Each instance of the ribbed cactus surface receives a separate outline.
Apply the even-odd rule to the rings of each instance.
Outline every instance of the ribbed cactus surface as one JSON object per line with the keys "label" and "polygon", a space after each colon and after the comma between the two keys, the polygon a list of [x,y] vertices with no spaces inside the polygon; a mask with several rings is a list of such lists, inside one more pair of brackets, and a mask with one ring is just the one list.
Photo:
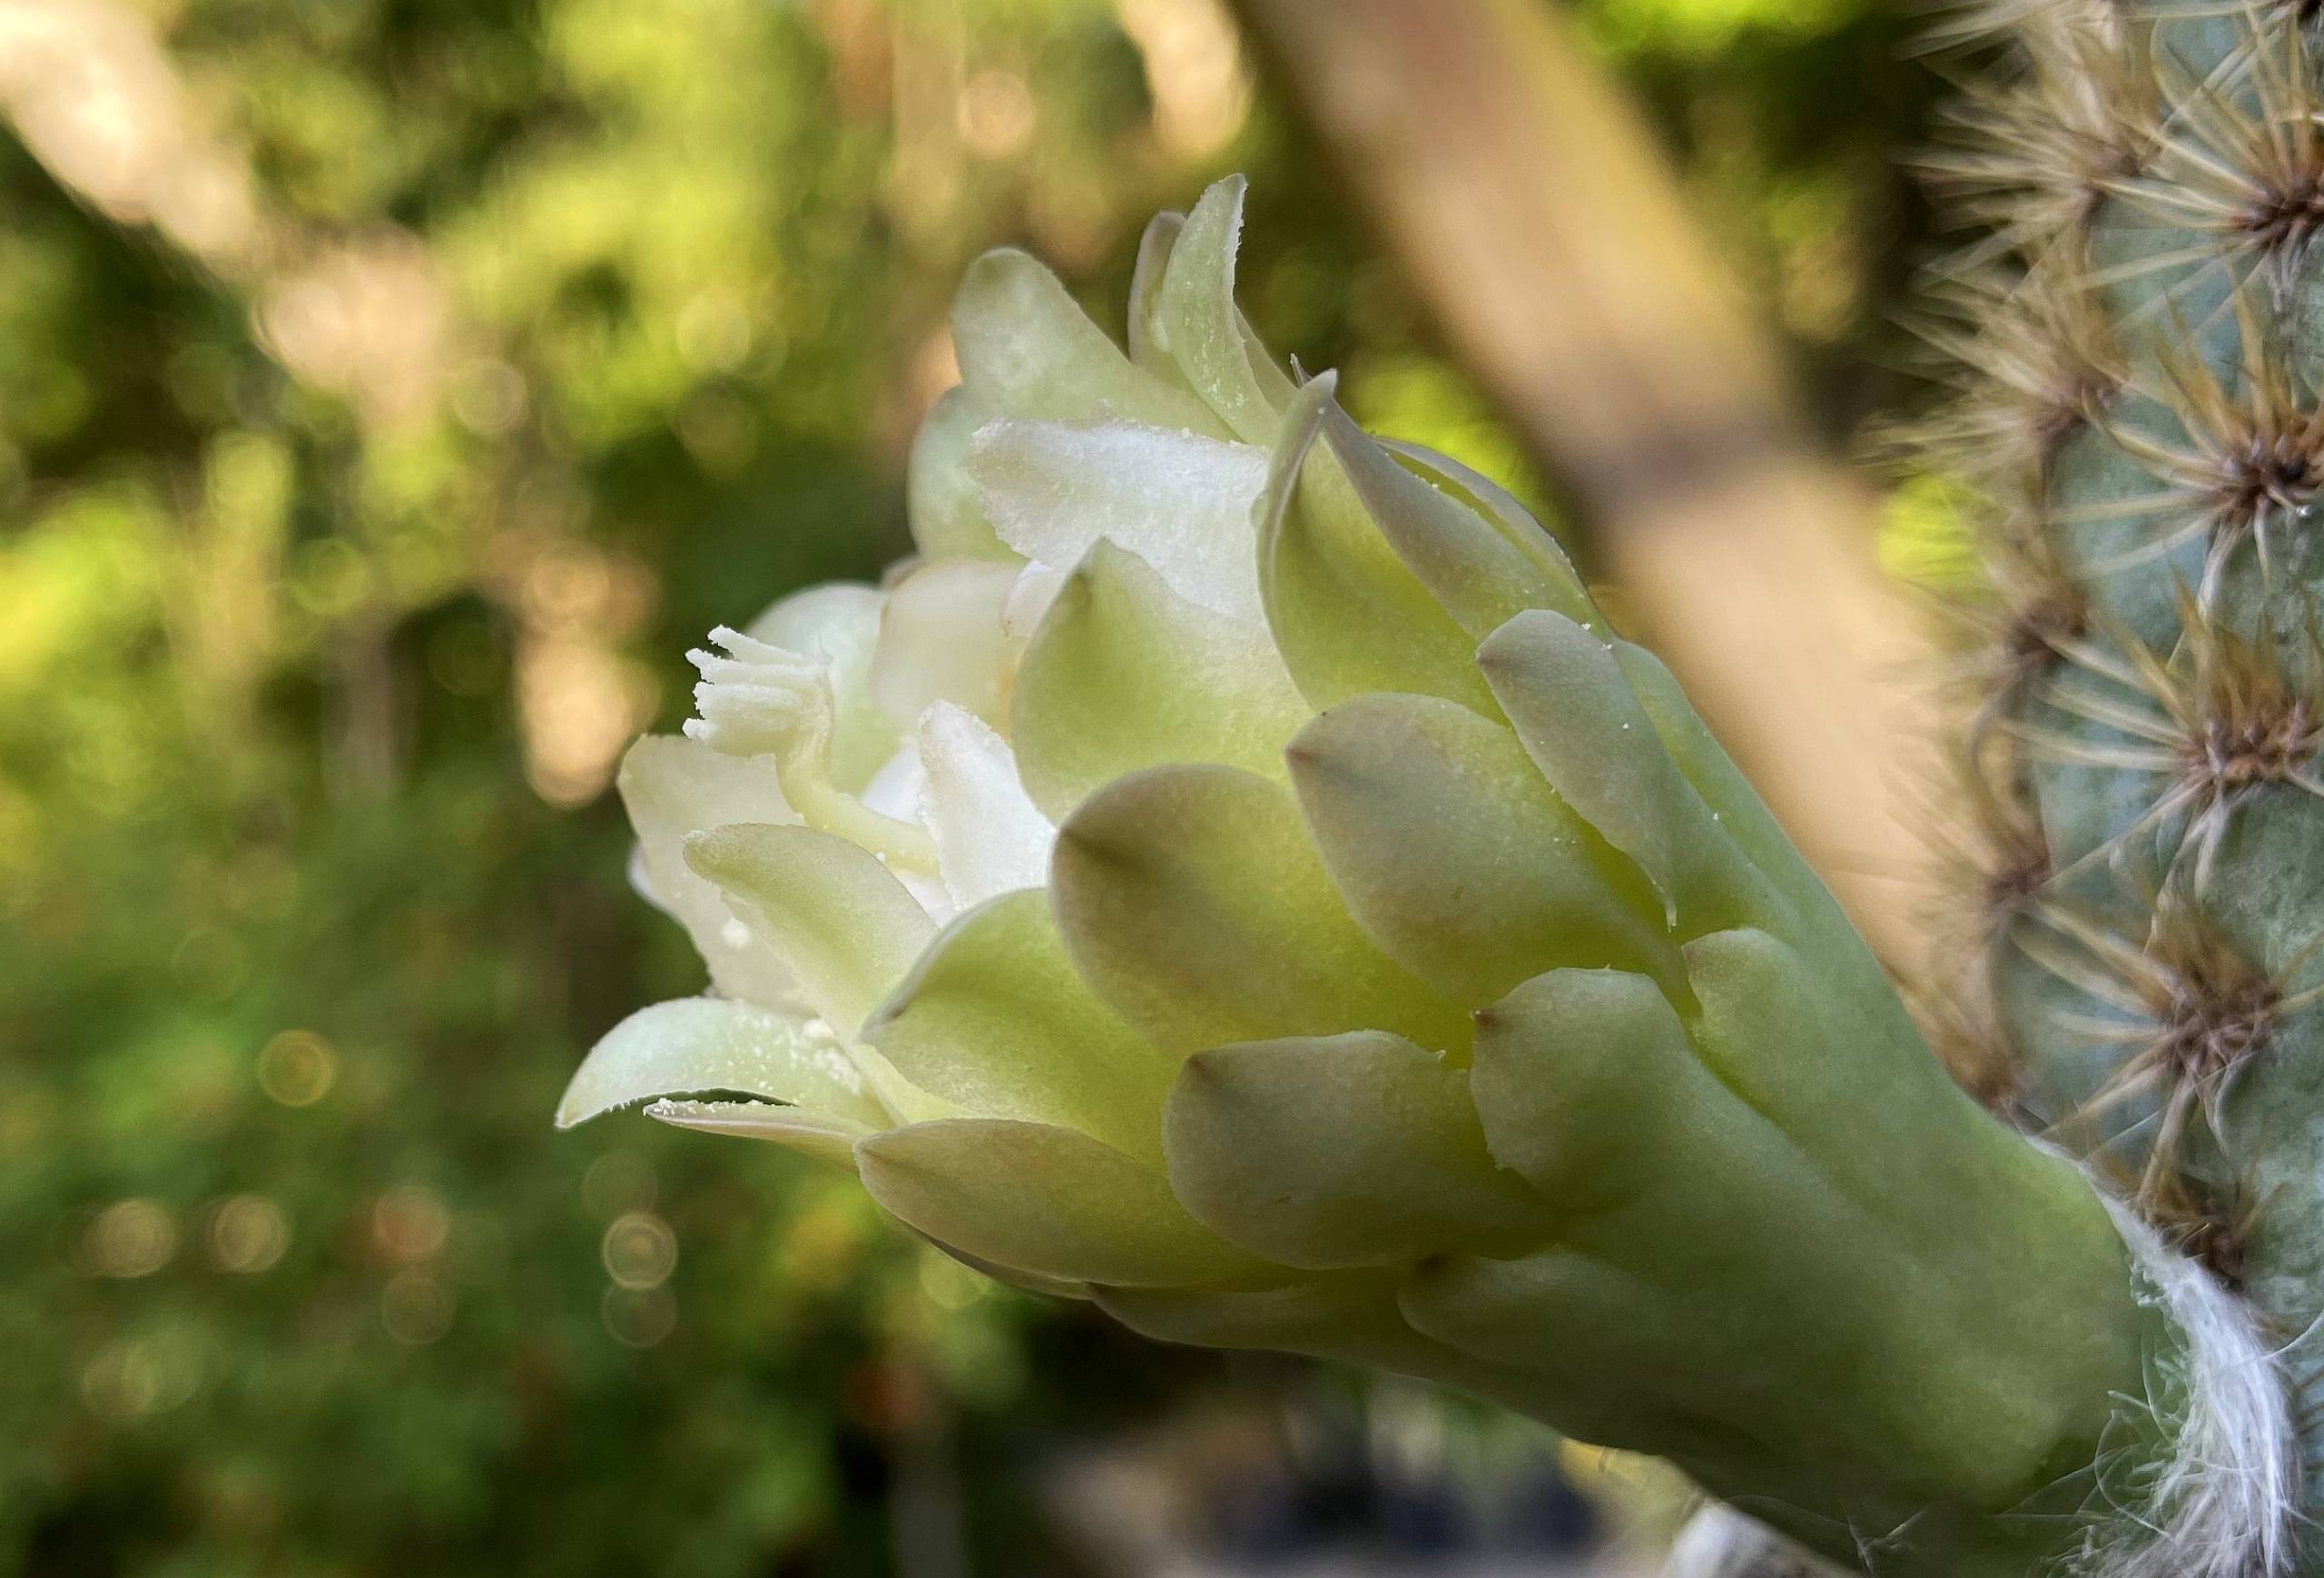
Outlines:
{"label": "ribbed cactus surface", "polygon": [[1983,889],[1996,1045],[2010,1100],[2032,1126],[2101,1162],[2162,1231],[2245,1297],[2282,1354],[2307,1455],[2309,1514],[2324,1504],[2324,1432],[2314,1412],[2324,1344],[2324,672],[2316,593],[2324,581],[2324,423],[2317,232],[2324,224],[2324,102],[2315,6],[2074,3],[1996,5],[1965,18],[1954,42],[2006,58],[1967,104],[1939,173],[1980,234],[1940,285],[1963,392],[1934,432],[1935,463],[1973,479],[1990,500],[1990,555],[2001,612],[1981,675],[1971,786],[1994,859]]}

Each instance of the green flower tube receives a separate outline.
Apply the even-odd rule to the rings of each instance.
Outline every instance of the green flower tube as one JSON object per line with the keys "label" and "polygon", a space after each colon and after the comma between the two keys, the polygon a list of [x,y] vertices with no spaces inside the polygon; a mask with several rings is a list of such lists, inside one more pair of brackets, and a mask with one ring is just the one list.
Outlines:
{"label": "green flower tube", "polygon": [[917,557],[882,587],[821,587],[711,640],[686,735],[640,741],[620,779],[639,837],[637,883],[691,932],[710,968],[711,994],[645,1009],[606,1035],[575,1078],[558,1116],[567,1125],[636,1101],[669,1123],[776,1140],[848,1169],[912,1231],[1003,1281],[1095,1304],[1157,1338],[1341,1358],[1469,1388],[1592,1441],[1656,1453],[1806,1543],[1880,1572],[2028,1573],[2090,1543],[2089,1509],[2134,1497],[2177,1429],[2180,1331],[2141,1290],[2107,1208],[2073,1167],[2009,1133],[1949,1082],[1868,953],[1653,656],[1610,630],[1553,541],[1502,489],[1441,456],[1364,436],[1335,404],[1333,376],[1295,380],[1268,357],[1232,301],[1240,182],[1148,232],[1120,350],[1031,258],[996,251],[970,269],[953,317],[963,380],[928,419],[910,466]]}

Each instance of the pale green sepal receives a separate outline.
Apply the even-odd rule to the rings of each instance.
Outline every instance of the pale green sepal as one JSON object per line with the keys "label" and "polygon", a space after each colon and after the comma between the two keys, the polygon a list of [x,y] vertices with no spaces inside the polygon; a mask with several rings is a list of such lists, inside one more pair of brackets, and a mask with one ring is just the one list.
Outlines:
{"label": "pale green sepal", "polygon": [[[1158,212],[1144,231],[1134,269],[1129,298],[1128,329],[1131,360],[1141,368],[1191,390],[1186,371],[1162,345],[1159,321],[1164,309],[1162,291],[1169,259],[1186,225],[1187,216],[1174,212]],[[1287,405],[1297,385],[1283,370],[1238,307],[1234,317],[1251,370],[1265,402],[1278,412]]]}
{"label": "pale green sepal", "polygon": [[1023,891],[998,897],[952,921],[921,956],[892,995],[872,1016],[861,1032],[905,1078],[978,1115],[1035,1120],[1078,1129],[1136,1157],[1157,1162],[1162,1155],[1161,1110],[1176,1067],[1092,995],[1067,957],[1046,891]]}
{"label": "pale green sepal", "polygon": [[[1551,1405],[1540,1416],[1569,1435],[1598,1445],[1678,1458],[1691,1469],[1752,1463],[1766,1482],[1784,1469],[1774,1452],[1753,1445],[1745,1428],[1730,1423],[1733,1386],[1698,1389],[1703,1371],[1733,1356],[1722,1346],[1718,1360],[1703,1357],[1706,1333],[1718,1326],[1718,1311],[1710,1307],[1699,1327],[1678,1315],[1686,1305],[1650,1279],[1583,1252],[1560,1246],[1509,1258],[1452,1255],[1429,1261],[1414,1271],[1400,1293],[1399,1310],[1413,1330],[1477,1361],[1527,1374]],[[1722,1299],[1725,1290],[1705,1287],[1703,1300]],[[1738,1367],[1754,1379],[1761,1371],[1747,1360]]]}
{"label": "pale green sepal", "polygon": [[1282,1286],[1195,1291],[1097,1287],[1091,1291],[1098,1307],[1137,1333],[1155,1340],[1215,1348],[1316,1353],[1354,1339],[1383,1335],[1402,1323],[1394,1309],[1399,1277],[1393,1272],[1361,1271],[1334,1275],[1305,1276]]}
{"label": "pale green sepal", "polygon": [[1279,363],[1244,312],[1237,307],[1235,317],[1237,332],[1252,375],[1265,402],[1279,413],[1287,407],[1299,384]]}
{"label": "pale green sepal", "polygon": [[1456,1385],[1468,1384],[1480,1395],[1521,1406],[1530,1381],[1512,1370],[1481,1382],[1470,1374],[1446,1375],[1472,1362],[1412,1330],[1396,1307],[1399,1271],[1364,1270],[1305,1274],[1285,1285],[1194,1290],[1094,1287],[1090,1292],[1097,1306],[1132,1331],[1153,1340],[1220,1349],[1295,1353]]}
{"label": "pale green sepal", "polygon": [[934,933],[933,922],[878,857],[845,838],[803,827],[745,824],[718,827],[689,836],[684,843],[687,867],[719,888],[743,922],[765,936],[793,971],[816,1009],[843,1038],[852,1038],[866,1015],[893,988]]}
{"label": "pale green sepal", "polygon": [[1068,949],[1085,979],[1121,1014],[1167,1052],[1182,1054],[1233,1042],[1384,1028],[1433,1050],[1466,1049],[1469,1029],[1465,1013],[1382,954],[1347,913],[1317,858],[1289,791],[1274,783],[1233,768],[1194,764],[1151,769],[1115,782],[1086,802],[1060,829],[1052,867],[1052,890]]}
{"label": "pale green sepal", "polygon": [[1142,233],[1134,266],[1128,304],[1127,334],[1129,356],[1134,364],[1161,378],[1184,385],[1184,373],[1157,339],[1157,323],[1163,309],[1161,293],[1170,256],[1186,224],[1186,215],[1166,210],[1156,214]]}
{"label": "pale green sepal", "polygon": [[1189,385],[1243,441],[1265,447],[1275,442],[1292,385],[1248,334],[1234,300],[1235,258],[1241,228],[1246,182],[1232,175],[1207,188],[1169,246],[1157,309],[1146,325],[1155,346],[1170,355]]}
{"label": "pale green sepal", "polygon": [[1088,1302],[1092,1291],[1086,1283],[1003,1267],[971,1254],[953,1245],[945,1244],[917,1229],[907,1228],[913,1236],[963,1266],[1002,1285],[1036,1295]]}
{"label": "pale green sepal", "polygon": [[1556,609],[1575,619],[1592,620],[1597,615],[1580,582],[1565,566],[1552,572],[1544,557],[1521,551],[1482,512],[1431,484],[1355,426],[1335,401],[1327,400],[1323,407],[1323,435],[1369,519],[1403,563],[1449,616],[1472,639],[1479,639],[1524,609]]}
{"label": "pale green sepal", "polygon": [[1457,497],[1463,494],[1512,546],[1531,561],[1551,587],[1563,589],[1557,600],[1546,604],[1590,628],[1598,628],[1603,618],[1562,545],[1513,494],[1485,475],[1427,446],[1391,438],[1378,438],[1375,441],[1438,488]]}
{"label": "pale green sepal", "polygon": [[801,1109],[760,1103],[665,1100],[656,1101],[645,1108],[645,1116],[675,1127],[715,1134],[759,1139],[775,1143],[828,1165],[855,1171],[853,1150],[857,1142],[876,1131],[876,1128],[842,1120]]}
{"label": "pale green sepal", "polygon": [[1171,763],[1212,762],[1280,776],[1282,746],[1309,715],[1264,628],[1222,619],[1175,595],[1153,568],[1135,555],[1102,539],[1068,578],[1019,664],[1014,692],[1012,737],[1022,782],[1038,807],[1060,821],[1090,793],[1129,772]]}
{"label": "pale green sepal", "polygon": [[1525,750],[1556,794],[1641,868],[1662,897],[1668,922],[1696,933],[1767,916],[1777,901],[1672,760],[1656,727],[1629,685],[1616,656],[1617,643],[1555,611],[1536,608],[1518,614],[1492,633],[1478,651],[1478,665]]}
{"label": "pale green sepal", "polygon": [[922,1087],[904,1076],[879,1050],[861,1040],[850,1044],[850,1054],[862,1070],[867,1086],[889,1114],[890,1122],[882,1127],[928,1122],[978,1116],[958,1102]]}
{"label": "pale green sepal", "polygon": [[716,887],[689,870],[683,853],[683,839],[693,830],[734,823],[796,822],[772,761],[737,758],[684,735],[645,735],[633,744],[624,757],[615,782],[638,841],[632,868],[636,884],[650,901],[682,924],[707,965],[711,981],[723,995],[777,1007],[804,1005],[793,973],[763,938],[735,921]]}
{"label": "pale green sepal", "polygon": [[943,392],[923,417],[908,451],[905,477],[907,517],[913,543],[924,557],[1012,560],[1017,557],[1002,543],[985,517],[980,493],[966,467],[971,439],[994,413],[961,385]]}
{"label": "pale green sepal", "polygon": [[[1912,1276],[1890,1226],[1869,1218],[1760,1106],[1705,1061],[1680,1015],[1649,981],[1616,972],[1561,970],[1533,978],[1478,1015],[1472,1088],[1490,1150],[1563,1210],[1560,1241],[1637,1285],[1620,1307],[1592,1310],[1587,1323],[1558,1307],[1546,1289],[1608,1287],[1608,1273],[1561,1259],[1521,1267],[1437,1267],[1405,1297],[1406,1310],[1422,1328],[1496,1361],[1517,1360],[1528,1341],[1525,1325],[1573,1319],[1573,1339],[1614,1344],[1636,1337],[1665,1364],[1698,1353],[1707,1367],[1753,1373],[1748,1337],[1715,1336],[1747,1321],[1796,1333],[1784,1342],[1812,1345],[1823,1332],[1882,1329],[1898,1277]],[[1516,1290],[1539,1279],[1545,1290],[1529,1316],[1502,1322],[1481,1285]],[[1802,1050],[1787,1035],[1757,1054],[1777,1060]],[[1846,1102],[1836,1102],[1836,1121],[1856,1117]]]}
{"label": "pale green sepal", "polygon": [[1837,917],[1837,905],[1760,798],[1694,708],[1677,678],[1656,655],[1634,644],[1617,640],[1613,654],[1625,679],[1677,768],[1714,814],[1722,832],[1796,908],[1813,906]]}
{"label": "pale green sepal", "polygon": [[1509,729],[1451,702],[1429,696],[1374,693],[1321,714],[1295,739],[1285,754],[1299,802],[1325,867],[1355,918],[1386,953],[1448,995],[1469,1006],[1491,1001],[1524,979],[1555,966],[1620,966],[1678,980],[1679,954],[1661,925],[1662,904],[1638,869],[1551,792]]}
{"label": "pale green sepal", "polygon": [[2031,1150],[1981,1113],[1923,1046],[1894,994],[1854,994],[1817,971],[1810,958],[1764,932],[1737,929],[1699,939],[1686,947],[1688,976],[1702,1010],[1693,1033],[1702,1059],[1729,1088],[1813,1155],[1836,1184],[1863,1201],[1885,1201],[1901,1216],[1919,1212],[1935,1191],[1950,1192],[1962,1206],[1990,1192],[1998,1204],[2023,1193],[2022,1174],[2042,1170]]}
{"label": "pale green sepal", "polygon": [[[1090,1292],[1098,1307],[1136,1333],[1158,1341],[1228,1349],[1257,1349],[1300,1354],[1419,1378],[1549,1419],[1594,1421],[1596,1415],[1575,1410],[1573,1388],[1552,1390],[1538,1366],[1495,1364],[1474,1357],[1414,1330],[1397,1306],[1402,1272],[1366,1270],[1307,1275],[1286,1286],[1192,1291],[1096,1287]],[[1543,1347],[1563,1343],[1563,1334],[1552,1331],[1536,1334]],[[1617,1396],[1609,1405],[1617,1409],[1628,1399]]]}
{"label": "pale green sepal", "polygon": [[1082,421],[1103,416],[1224,438],[1232,432],[1196,397],[1133,365],[1125,353],[1085,314],[1049,270],[1027,253],[1005,247],[986,252],[969,266],[955,301],[951,319],[955,348],[965,386],[988,416]]}
{"label": "pale green sepal", "polygon": [[1659,1139],[1674,1121],[1708,1138],[1718,1117],[1713,1110],[1687,1110],[1699,1098],[1711,1093],[1678,1013],[1654,982],[1642,976],[1614,970],[1559,969],[1527,981],[1480,1013],[1469,1080],[1489,1152],[1569,1212],[1594,1208],[1652,1183],[1655,1169],[1668,1160]]}
{"label": "pale green sepal", "polygon": [[600,1039],[572,1078],[556,1110],[556,1126],[567,1129],[614,1109],[659,1098],[719,1091],[753,1095],[868,1128],[884,1123],[886,1115],[866,1090],[862,1073],[830,1030],[801,1016],[720,998],[689,998],[655,1004],[630,1015]]}
{"label": "pale green sepal", "polygon": [[[1842,1072],[1791,986],[1737,960],[1777,945],[1761,933],[1728,933],[1689,950],[1705,1004],[1685,1022],[1642,982],[1562,971],[1529,981],[1480,1017],[1472,1081],[1490,1146],[1562,1208],[1557,1250],[1513,1261],[1452,1257],[1425,1266],[1403,1300],[1416,1327],[1492,1362],[1523,1364],[1551,1330],[1567,1337],[1531,1363],[1562,1366],[1581,1349],[1636,1394],[1641,1422],[1659,1405],[1718,1423],[1732,1443],[1631,1435],[1622,1444],[1689,1458],[1689,1470],[1771,1489],[1787,1478],[1836,1494],[1869,1463],[1880,1468],[1863,1481],[1910,1495],[2003,1505],[2042,1486],[2054,1454],[2087,1450],[2075,1435],[2108,1416],[2104,1376],[2122,1374],[2144,1317],[2125,1302],[2119,1328],[2093,1330],[2071,1311],[2104,1307],[2108,1279],[2123,1276],[2120,1247],[2090,1213],[2103,1211],[2071,1172],[1953,1097],[1925,1100],[1901,1088],[1886,1107]],[[1935,1062],[1923,1050],[1868,1037],[1847,1046],[1854,1063]],[[1822,1090],[1819,1119],[1795,1126],[1790,1095]]]}
{"label": "pale green sepal", "polygon": [[1311,705],[1322,709],[1369,692],[1385,690],[1432,693],[1492,715],[1498,711],[1473,665],[1475,639],[1462,629],[1413,573],[1368,517],[1328,446],[1318,451],[1315,441],[1333,396],[1336,375],[1327,370],[1298,388],[1285,411],[1256,513],[1260,585],[1268,623],[1288,671]]}
{"label": "pale green sepal", "polygon": [[1068,1281],[1178,1287],[1250,1274],[1257,1264],[1196,1223],[1178,1205],[1159,1170],[1078,1131],[1045,1124],[998,1119],[962,1119],[908,1126],[868,1138],[858,1144],[855,1156],[866,1188],[882,1207],[920,1232],[998,1267]]}
{"label": "pale green sepal", "polygon": [[1315,1270],[1390,1265],[1451,1249],[1508,1250],[1540,1238],[1547,1225],[1541,1201],[1488,1155],[1464,1073],[1397,1036],[1368,1030],[1333,1037],[1292,1039],[1223,1047],[1188,1057],[1170,1094],[1165,1122],[1171,1187],[1193,1216],[1221,1236],[1273,1261]]}

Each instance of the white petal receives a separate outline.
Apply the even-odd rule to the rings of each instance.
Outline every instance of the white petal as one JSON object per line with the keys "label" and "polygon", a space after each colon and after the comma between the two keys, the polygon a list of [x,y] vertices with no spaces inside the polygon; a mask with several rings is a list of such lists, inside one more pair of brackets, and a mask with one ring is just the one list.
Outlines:
{"label": "white petal", "polygon": [[840,835],[796,825],[735,824],[691,834],[684,843],[688,868],[720,889],[735,918],[768,942],[790,967],[814,1010],[842,1039],[852,1040],[866,1015],[903,978],[937,928],[890,867],[874,853]]}
{"label": "white petal", "polygon": [[1044,886],[1057,830],[1033,804],[1021,785],[1010,747],[991,728],[961,708],[940,702],[922,719],[919,735],[920,754],[928,776],[921,815],[935,838],[942,877],[955,902],[963,909],[1010,891]]}
{"label": "white petal", "polygon": [[[908,745],[897,751],[864,788],[862,798],[866,807],[895,821],[920,825],[927,777],[917,745]],[[890,870],[934,921],[941,922],[949,920],[958,909],[948,888],[933,869],[923,873],[907,863],[891,863]]]}
{"label": "white petal", "polygon": [[1147,560],[1177,595],[1214,612],[1254,623],[1262,621],[1252,511],[1267,477],[1268,454],[1256,447],[1119,421],[1085,425],[1003,419],[988,424],[974,436],[969,465],[997,532],[1012,549],[1047,565],[1071,566],[1102,536]]}
{"label": "white petal", "polygon": [[759,640],[843,664],[858,656],[867,661],[886,596],[875,587],[850,583],[825,583],[791,593],[766,608],[748,627],[747,634]]}
{"label": "white petal", "polygon": [[780,1012],[725,999],[694,998],[658,1003],[631,1015],[602,1038],[575,1074],[558,1107],[556,1123],[566,1129],[619,1107],[673,1095],[728,1091],[783,1102],[792,1118],[812,1117],[866,1129],[884,1126],[885,1115],[861,1070],[826,1022],[795,1012]]}
{"label": "white petal", "polygon": [[951,702],[990,722],[1000,721],[1004,672],[1013,655],[1002,618],[1003,606],[1022,568],[1011,561],[950,559],[928,562],[915,568],[891,589],[871,670],[872,693],[890,717],[914,721],[937,701]]}
{"label": "white petal", "polygon": [[689,832],[732,823],[792,823],[800,820],[786,802],[772,763],[727,756],[704,743],[679,736],[648,735],[633,744],[619,770],[618,786],[638,839],[632,872],[650,898],[684,925],[708,965],[712,983],[724,994],[774,1008],[800,1001],[794,978],[768,944],[736,924],[717,888],[693,873],[683,860],[682,841]]}
{"label": "white petal", "polygon": [[1070,572],[1070,567],[1058,567],[1032,561],[1022,567],[1005,601],[1002,613],[1003,627],[1013,641],[1029,641],[1064,586]]}
{"label": "white petal", "polygon": [[913,821],[919,817],[925,780],[922,760],[915,745],[898,749],[872,777],[860,796],[863,804],[871,810],[900,821]]}

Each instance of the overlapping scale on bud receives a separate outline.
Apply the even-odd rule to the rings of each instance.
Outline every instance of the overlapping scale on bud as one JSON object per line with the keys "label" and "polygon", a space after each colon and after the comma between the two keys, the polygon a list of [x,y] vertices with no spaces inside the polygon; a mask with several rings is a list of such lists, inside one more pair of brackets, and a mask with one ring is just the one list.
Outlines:
{"label": "overlapping scale on bud", "polygon": [[1297,380],[1266,356],[1232,301],[1239,182],[1148,232],[1121,350],[1031,259],[999,251],[972,267],[953,319],[963,380],[931,413],[911,461],[916,558],[884,587],[811,590],[700,653],[699,716],[683,737],[641,741],[623,771],[645,892],[689,928],[710,964],[714,995],[647,1008],[608,1035],[573,1080],[561,1122],[642,1100],[670,1122],[774,1139],[847,1167],[911,1229],[1000,1278],[1095,1302],[1157,1337],[1346,1357],[1480,1390],[1593,1440],[1666,1453],[1719,1492],[1754,1494],[1815,1544],[1854,1551],[1853,1529],[1914,1524],[1955,1555],[1980,1548],[1975,1514],[2016,1505],[2093,1457],[2115,1391],[2136,1385],[2145,1327],[2102,1207],[2065,1166],[2018,1142],[1965,1100],[1925,1050],[1871,959],[1654,658],[1609,628],[1553,540],[1500,488],[1438,455],[1364,436],[1336,404],[1332,375]]}

